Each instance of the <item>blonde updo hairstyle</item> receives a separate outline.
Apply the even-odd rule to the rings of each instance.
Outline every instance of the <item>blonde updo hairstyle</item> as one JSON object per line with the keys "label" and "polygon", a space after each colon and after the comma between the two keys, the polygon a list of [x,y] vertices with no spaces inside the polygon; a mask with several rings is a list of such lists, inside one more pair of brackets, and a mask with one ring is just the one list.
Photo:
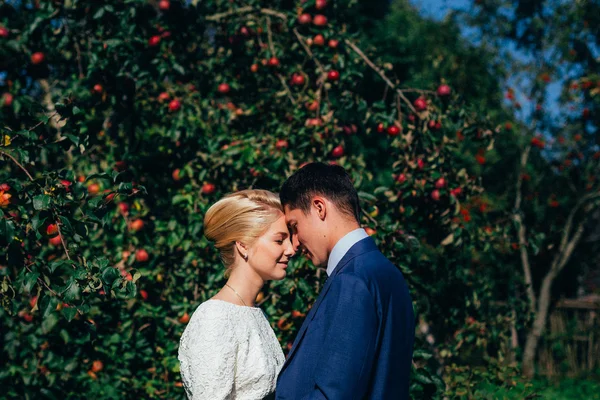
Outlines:
{"label": "blonde updo hairstyle", "polygon": [[204,221],[204,233],[208,240],[213,241],[220,254],[221,259],[227,269],[226,276],[230,273],[235,260],[236,248],[236,242],[239,242],[250,248],[261,235],[265,233],[273,223],[282,216],[283,210],[278,195],[266,190],[254,189],[248,189],[229,194],[212,205],[205,214]]}

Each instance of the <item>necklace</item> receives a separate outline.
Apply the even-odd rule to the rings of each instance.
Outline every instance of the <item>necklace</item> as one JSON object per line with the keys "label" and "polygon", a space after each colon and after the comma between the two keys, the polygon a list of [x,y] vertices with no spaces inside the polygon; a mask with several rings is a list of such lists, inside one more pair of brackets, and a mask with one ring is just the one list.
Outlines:
{"label": "necklace", "polygon": [[247,306],[243,299],[242,298],[237,291],[230,286],[226,283],[225,282],[225,286],[226,286],[232,290],[238,297],[244,305],[245,306]]}

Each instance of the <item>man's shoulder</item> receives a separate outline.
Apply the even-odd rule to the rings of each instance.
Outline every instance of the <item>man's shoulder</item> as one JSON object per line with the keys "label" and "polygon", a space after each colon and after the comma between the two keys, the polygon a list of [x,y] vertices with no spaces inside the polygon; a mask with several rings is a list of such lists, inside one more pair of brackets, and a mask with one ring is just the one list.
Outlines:
{"label": "man's shoulder", "polygon": [[345,267],[341,269],[338,275],[342,279],[352,276],[353,279],[357,279],[362,281],[372,290],[382,285],[388,286],[391,283],[399,284],[404,282],[404,278],[399,268],[392,263],[389,259],[378,250],[374,250],[367,253],[362,254],[356,257],[348,263]]}

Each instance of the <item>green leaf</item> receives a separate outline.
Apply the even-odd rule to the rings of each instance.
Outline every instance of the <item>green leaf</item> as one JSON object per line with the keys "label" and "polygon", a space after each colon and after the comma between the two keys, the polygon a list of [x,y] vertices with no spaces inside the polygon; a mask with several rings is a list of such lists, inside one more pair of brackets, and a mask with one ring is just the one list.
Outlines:
{"label": "green leaf", "polygon": [[72,321],[76,314],[77,314],[77,310],[75,307],[71,306],[69,307],[63,307],[61,311],[68,322]]}
{"label": "green leaf", "polygon": [[35,285],[40,274],[37,272],[30,272],[25,274],[24,285],[24,290],[28,293],[30,293]]}
{"label": "green leaf", "polygon": [[79,285],[75,279],[75,278],[71,277],[68,282],[65,289],[62,292],[63,295],[65,300],[69,302],[75,300],[78,296],[80,292],[80,288]]}
{"label": "green leaf", "polygon": [[105,9],[104,7],[100,7],[97,12],[94,14],[93,19],[100,19],[104,15]]}
{"label": "green leaf", "polygon": [[47,210],[49,207],[51,201],[51,197],[47,195],[39,195],[33,198],[33,205],[35,210]]}
{"label": "green leaf", "polygon": [[76,136],[71,134],[63,134],[74,144],[76,145],[74,146],[79,146],[79,137]]}
{"label": "green leaf", "polygon": [[3,236],[9,244],[14,240],[14,235],[15,227],[13,222],[5,219],[1,219],[3,220],[0,220],[0,236]]}

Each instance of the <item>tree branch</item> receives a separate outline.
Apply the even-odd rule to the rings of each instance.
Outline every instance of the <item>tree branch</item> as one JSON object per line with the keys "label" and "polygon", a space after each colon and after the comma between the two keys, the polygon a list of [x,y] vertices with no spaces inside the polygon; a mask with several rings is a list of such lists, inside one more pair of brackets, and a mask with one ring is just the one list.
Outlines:
{"label": "tree branch", "polygon": [[297,38],[300,43],[310,58],[314,61],[318,68],[321,73],[321,74],[325,75],[326,74],[324,69],[322,65],[314,56],[312,52],[308,46],[306,45],[304,37],[300,34],[296,28],[294,28],[293,31]]}
{"label": "tree branch", "polygon": [[24,171],[31,181],[34,181],[34,179],[29,173],[16,159],[16,158],[9,154],[3,151],[0,151],[0,155],[1,154],[8,157],[18,166]]}
{"label": "tree branch", "polygon": [[[49,291],[53,294],[58,298],[60,298],[60,295],[48,286],[44,280],[39,277],[38,276],[37,281],[40,283]],[[25,267],[29,272],[33,272],[29,267],[28,265],[25,265]]]}
{"label": "tree branch", "polygon": [[59,219],[56,220],[56,224],[58,231],[59,237],[60,237],[63,248],[68,259],[71,260],[69,253],[67,249],[65,241],[60,228],[60,223]]}
{"label": "tree branch", "polygon": [[294,105],[296,104],[296,100],[294,98],[292,93],[285,80],[281,74],[277,74],[277,78],[278,77],[286,92],[290,100]]}
{"label": "tree branch", "polygon": [[371,67],[384,81],[389,87],[395,90],[400,97],[407,105],[413,113],[417,114],[416,110],[412,104],[405,96],[400,89],[397,88],[389,79],[382,70],[373,63],[362,51],[362,50],[349,40],[345,38],[345,43],[365,61],[369,67]]}
{"label": "tree branch", "polygon": [[523,172],[526,167],[531,146],[527,146],[521,155],[520,163],[517,178],[515,204],[513,214],[513,220],[517,226],[518,231],[519,249],[524,275],[527,293],[529,300],[529,308],[531,312],[535,312],[536,306],[536,298],[533,286],[530,261],[529,260],[526,244],[526,229],[521,212]]}
{"label": "tree branch", "polygon": [[250,13],[255,12],[259,12],[262,14],[273,16],[281,19],[287,22],[287,17],[285,14],[266,8],[260,8],[260,9],[250,6],[245,6],[237,9],[226,12],[216,14],[205,17],[207,21],[211,21],[218,22],[231,16]]}

